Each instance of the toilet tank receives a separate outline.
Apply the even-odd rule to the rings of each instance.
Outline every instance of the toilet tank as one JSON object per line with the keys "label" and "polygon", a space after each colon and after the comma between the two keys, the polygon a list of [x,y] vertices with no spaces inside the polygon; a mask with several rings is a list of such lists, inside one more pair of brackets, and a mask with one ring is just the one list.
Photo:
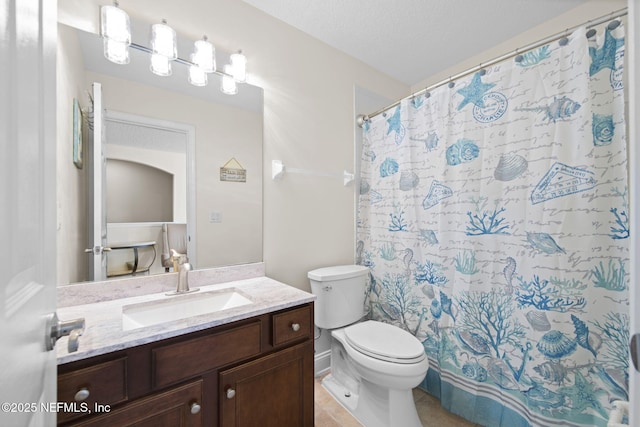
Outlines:
{"label": "toilet tank", "polygon": [[362,318],[365,314],[364,309],[365,295],[369,269],[368,267],[356,265],[345,265],[339,266],[325,267],[308,272],[312,292],[317,298],[314,305],[314,322],[317,327],[325,329],[339,328],[355,322]]}

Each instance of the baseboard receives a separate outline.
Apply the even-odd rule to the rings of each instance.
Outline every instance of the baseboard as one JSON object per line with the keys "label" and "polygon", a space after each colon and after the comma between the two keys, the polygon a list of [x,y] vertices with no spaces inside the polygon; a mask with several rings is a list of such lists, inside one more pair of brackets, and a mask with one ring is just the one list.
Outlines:
{"label": "baseboard", "polygon": [[330,368],[331,354],[331,349],[318,353],[314,357],[314,373],[316,377],[321,376],[329,372]]}

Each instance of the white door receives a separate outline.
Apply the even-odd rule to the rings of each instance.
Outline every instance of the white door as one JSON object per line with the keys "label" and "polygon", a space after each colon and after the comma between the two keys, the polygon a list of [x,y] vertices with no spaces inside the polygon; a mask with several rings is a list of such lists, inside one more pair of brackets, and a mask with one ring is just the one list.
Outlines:
{"label": "white door", "polygon": [[106,279],[106,256],[105,252],[111,250],[105,246],[107,239],[106,216],[106,193],[105,189],[106,177],[106,163],[103,140],[104,128],[101,83],[92,83],[92,99],[89,122],[89,142],[87,151],[89,184],[87,188],[87,194],[89,217],[89,246],[87,250],[89,258],[89,279],[95,281],[101,281]]}
{"label": "white door", "polygon": [[56,170],[56,124],[56,74],[57,2],[52,0],[0,0],[0,248],[0,340],[2,347],[0,354],[0,402],[4,402],[0,414],[0,426],[49,426],[55,424],[55,412],[43,411],[40,403],[56,402],[56,353],[45,349],[45,333],[47,316],[56,310]]}

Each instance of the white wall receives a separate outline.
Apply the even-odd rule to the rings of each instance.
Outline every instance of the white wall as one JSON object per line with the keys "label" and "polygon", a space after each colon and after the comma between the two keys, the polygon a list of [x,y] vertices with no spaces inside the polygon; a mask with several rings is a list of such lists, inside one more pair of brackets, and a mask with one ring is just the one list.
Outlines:
{"label": "white wall", "polygon": [[173,222],[173,175],[157,168],[129,160],[107,159],[106,166],[106,188],[107,192],[106,213],[107,222],[125,223],[130,222]]}
{"label": "white wall", "polygon": [[57,261],[57,284],[63,284],[84,280],[88,275],[88,261],[83,250],[87,247],[86,234],[86,202],[85,198],[86,168],[79,169],[74,165],[72,156],[73,150],[72,101],[77,98],[83,111],[87,108],[89,101],[85,93],[84,79],[84,67],[77,38],[74,32],[62,25],[58,25],[58,39],[64,42],[58,43],[57,54],[57,168],[57,247],[56,255]]}
{"label": "white wall", "polygon": [[[187,178],[186,168],[187,162],[186,153],[172,152],[133,147],[122,145],[112,144],[108,142],[106,157],[109,159],[129,161],[159,169],[173,176],[172,192],[173,196],[172,206],[172,221],[184,223],[187,221],[186,207],[187,203]],[[110,123],[107,119],[107,127]]]}

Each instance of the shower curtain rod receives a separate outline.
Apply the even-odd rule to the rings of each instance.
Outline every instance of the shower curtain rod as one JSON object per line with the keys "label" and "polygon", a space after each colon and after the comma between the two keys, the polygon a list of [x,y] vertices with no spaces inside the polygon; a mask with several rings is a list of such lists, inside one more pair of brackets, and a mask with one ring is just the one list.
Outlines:
{"label": "shower curtain rod", "polygon": [[[400,104],[402,100],[409,99],[419,96],[445,84],[449,83],[493,65],[520,54],[537,48],[567,36],[571,33],[584,25],[584,23],[567,29],[561,32],[525,46],[508,53],[495,58],[487,62],[478,65],[455,75],[449,77],[418,91],[368,115],[358,115],[356,121],[359,127],[363,126],[365,122],[378,115]],[[625,16],[628,12],[628,8],[624,8],[600,17],[586,22],[586,28],[590,29],[607,21]]]}

